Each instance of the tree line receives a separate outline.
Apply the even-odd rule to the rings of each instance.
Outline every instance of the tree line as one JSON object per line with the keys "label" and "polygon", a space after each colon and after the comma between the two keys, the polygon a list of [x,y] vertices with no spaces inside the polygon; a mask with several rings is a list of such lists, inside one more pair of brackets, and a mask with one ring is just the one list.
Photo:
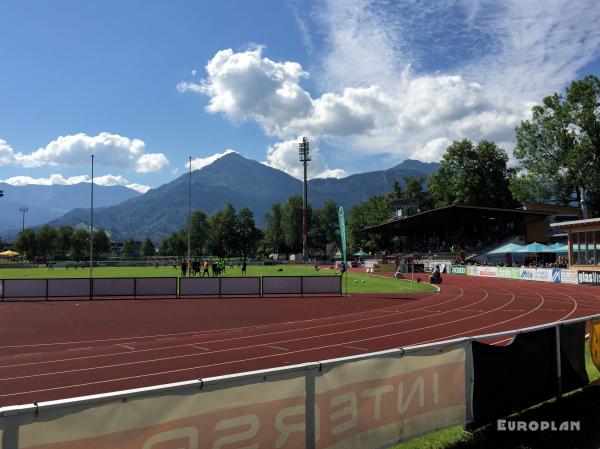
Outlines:
{"label": "tree line", "polygon": [[[266,215],[264,229],[257,228],[253,213],[249,208],[243,208],[238,213],[230,202],[223,210],[209,216],[200,210],[193,211],[190,222],[190,246],[192,254],[208,254],[224,258],[235,257],[247,258],[259,255],[298,253],[302,251],[302,234],[303,202],[302,197],[296,195],[290,197],[285,204],[275,203]],[[315,209],[309,206],[307,211],[309,226],[309,250],[313,253],[325,254],[327,244],[336,241],[337,223],[337,206],[333,201],[327,201],[322,208]],[[187,227],[184,227],[162,240],[159,246],[159,253],[163,255],[187,256],[188,242]]]}
{"label": "tree line", "polygon": [[[15,248],[30,259],[36,256],[76,260],[81,260],[85,258],[89,258],[90,250],[90,230],[83,228],[79,228],[75,229],[70,226],[66,225],[55,228],[48,225],[44,225],[36,230],[28,228],[19,233],[14,243]],[[105,230],[95,230],[93,237],[93,256],[97,259],[102,254],[110,250],[110,240]]]}

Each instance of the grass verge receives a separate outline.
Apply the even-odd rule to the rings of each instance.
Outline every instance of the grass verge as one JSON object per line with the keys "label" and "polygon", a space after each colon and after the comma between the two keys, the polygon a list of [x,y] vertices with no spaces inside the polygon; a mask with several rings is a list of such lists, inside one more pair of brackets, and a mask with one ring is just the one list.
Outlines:
{"label": "grass verge", "polygon": [[[346,283],[349,294],[356,293],[394,293],[433,292],[437,290],[427,283],[419,283],[359,273],[347,272],[348,279],[343,281],[343,292],[346,293]],[[0,279],[11,279],[70,278],[85,278],[89,276],[88,268],[81,269],[67,268],[61,268],[50,270],[46,268],[8,268],[0,269]],[[180,270],[172,267],[99,267],[93,269],[93,275],[98,278],[125,277],[172,277],[180,275]],[[248,266],[247,276],[328,276],[335,275],[336,271],[329,269],[323,269],[316,271],[313,267],[298,265],[278,265],[276,266]],[[241,276],[241,267],[227,268],[224,276]]]}

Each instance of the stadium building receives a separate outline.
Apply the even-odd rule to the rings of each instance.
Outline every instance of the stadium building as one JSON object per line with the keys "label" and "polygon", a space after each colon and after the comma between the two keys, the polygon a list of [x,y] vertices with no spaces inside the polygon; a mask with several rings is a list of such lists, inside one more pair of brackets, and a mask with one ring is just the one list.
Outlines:
{"label": "stadium building", "polygon": [[420,254],[451,254],[456,258],[464,260],[475,255],[484,253],[504,243],[511,241],[522,243],[537,242],[541,243],[566,242],[567,234],[561,233],[552,224],[579,219],[579,209],[574,207],[524,203],[517,209],[451,205],[422,212],[404,203],[399,202],[392,218],[386,222],[365,229],[366,232],[393,237],[391,247],[386,249],[386,253],[397,254],[415,253]]}

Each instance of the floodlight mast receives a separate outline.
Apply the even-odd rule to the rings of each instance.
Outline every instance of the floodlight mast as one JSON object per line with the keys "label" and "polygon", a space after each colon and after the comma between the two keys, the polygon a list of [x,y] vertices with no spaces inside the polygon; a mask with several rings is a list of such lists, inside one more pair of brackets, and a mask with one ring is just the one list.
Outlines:
{"label": "floodlight mast", "polygon": [[308,231],[307,208],[308,205],[307,200],[307,167],[308,163],[311,159],[309,153],[309,142],[307,137],[303,137],[301,142],[299,144],[299,156],[300,160],[303,164],[304,181],[303,186],[304,187],[303,194],[303,254],[303,260],[308,260],[308,236],[307,238]]}
{"label": "floodlight mast", "polygon": [[22,212],[22,231],[24,231],[25,227],[25,213],[28,212],[28,207],[27,207],[24,206],[19,208],[19,211]]}

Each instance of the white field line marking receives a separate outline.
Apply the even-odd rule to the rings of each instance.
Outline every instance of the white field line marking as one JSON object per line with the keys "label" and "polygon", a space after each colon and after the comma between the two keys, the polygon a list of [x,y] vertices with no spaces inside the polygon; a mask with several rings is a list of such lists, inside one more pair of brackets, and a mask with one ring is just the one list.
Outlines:
{"label": "white field line marking", "polygon": [[72,348],[65,349],[68,351],[76,351],[83,350],[91,348],[90,346],[86,347],[82,347]]}
{"label": "white field line marking", "polygon": [[[168,360],[180,359],[199,356],[203,353],[188,354],[164,357],[152,359],[121,363],[59,371],[4,378],[0,378],[0,381],[4,381],[64,374],[76,372],[95,371],[110,368],[160,362]],[[310,336],[252,345],[211,351],[211,354],[250,349],[258,347],[267,347],[274,343],[285,343],[303,341],[351,333],[389,326],[398,326],[397,322],[392,322],[360,328],[357,328],[325,334]],[[322,346],[318,346],[305,350],[315,350],[321,348],[339,347],[349,343],[351,344],[365,341],[369,341],[437,327],[469,319],[492,312],[497,309],[493,309],[481,314],[437,324],[409,330],[345,342]],[[484,301],[490,296],[486,289],[480,289],[485,293],[482,299],[478,300],[477,303]],[[438,315],[418,318],[405,321],[412,321],[419,319],[434,317]],[[304,350],[290,351],[289,353],[304,352]],[[509,302],[510,304],[516,298],[513,296]],[[264,357],[257,357],[258,360]],[[505,307],[505,304],[499,308]]]}
{"label": "white field line marking", "polygon": [[[326,317],[313,318],[302,320],[290,321],[238,327],[203,330],[185,332],[125,337],[120,337],[104,339],[86,340],[62,342],[38,343],[19,345],[8,345],[0,346],[0,349],[29,347],[48,346],[55,346],[88,343],[98,343],[118,341],[124,341],[128,342],[132,340],[152,339],[156,340],[159,337],[197,335],[208,335],[216,333],[225,332],[244,331],[242,330],[268,328],[276,326],[285,326],[300,323],[304,323],[316,321],[320,321],[335,320],[343,317],[356,316],[392,309],[400,305],[394,305],[381,308],[378,308],[341,315]],[[431,295],[420,299],[418,302],[422,303],[440,295],[440,291],[436,291]],[[459,298],[453,298],[452,300]]]}
{"label": "white field line marking", "polygon": [[[349,321],[337,322],[322,325],[275,332],[271,332],[223,339],[204,341],[201,342],[202,344],[219,343],[227,341],[242,340],[251,338],[290,333],[297,333],[302,331],[311,330],[360,322],[374,320],[390,316],[391,315],[382,315]],[[122,352],[120,353],[103,354],[73,358],[67,358],[24,363],[7,365],[0,366],[1,369],[41,364],[55,363],[106,357],[113,357],[119,355],[129,354],[129,352]],[[156,348],[138,349],[136,353],[155,351],[189,346],[190,344],[182,344]],[[464,291],[462,288],[457,287],[461,293],[448,300],[436,304],[440,305],[449,303],[464,297]],[[400,315],[414,311],[423,311],[430,312],[426,308],[420,309],[418,308],[414,309],[410,309],[396,312]],[[389,324],[399,324],[418,319],[428,318],[436,314],[412,319],[396,321]],[[435,311],[439,314],[448,312]]]}

